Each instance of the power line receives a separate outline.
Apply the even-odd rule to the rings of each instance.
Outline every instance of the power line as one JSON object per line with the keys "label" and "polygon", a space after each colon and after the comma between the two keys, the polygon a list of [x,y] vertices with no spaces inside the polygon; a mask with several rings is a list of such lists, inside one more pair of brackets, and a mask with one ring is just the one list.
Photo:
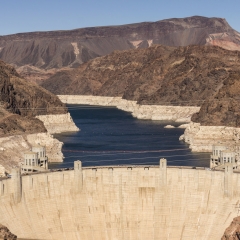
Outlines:
{"label": "power line", "polygon": [[[115,166],[116,165],[121,165],[121,163],[114,163],[117,161],[127,161],[135,159],[137,160],[142,159],[144,159],[144,158],[129,158],[125,159],[116,159],[108,160],[86,161],[82,161],[83,164],[90,163],[94,163],[109,162],[113,162]],[[160,156],[156,157],[149,157],[145,158],[145,159],[152,159],[156,158],[156,161],[152,162],[146,161],[142,162],[134,162],[124,163],[124,165],[144,165],[155,164],[159,165],[159,160],[160,158],[164,158],[164,156]],[[197,159],[185,159],[179,160],[168,160],[168,163],[181,162],[191,161],[192,162],[197,161],[197,162],[201,160],[209,160],[210,162],[210,159],[206,158],[199,158]],[[67,161],[69,162],[57,163],[59,165],[63,165],[74,164],[74,161]],[[75,157],[80,157],[81,159],[81,156],[77,156]],[[53,165],[55,165],[54,163]]]}
{"label": "power line", "polygon": [[[147,153],[151,152],[151,153],[155,152],[159,153],[157,152],[166,152],[179,151],[183,151],[187,149],[185,149],[179,148],[181,149],[177,149],[161,150],[149,150],[143,151],[145,150],[141,151],[134,151],[128,150],[130,151],[125,150],[119,151],[115,151],[113,150],[108,152],[113,152],[115,154],[105,154],[105,152],[107,152],[108,151],[89,151],[89,152],[104,153],[105,156],[106,155],[125,154],[140,153]],[[77,150],[66,150],[66,152],[86,152],[88,151],[81,150],[83,151]]]}
{"label": "power line", "polygon": [[[159,102],[162,104],[166,103],[170,104],[183,103],[187,103],[200,102],[209,101],[213,102],[214,101],[221,102],[225,101],[234,100],[239,101],[240,99],[240,98],[233,98],[230,97],[222,99],[218,99],[212,98],[214,99],[196,100],[185,100],[179,101],[181,100],[175,101],[163,101]],[[68,105],[81,105],[79,106],[67,106],[68,109],[74,110],[75,109],[90,109],[97,108],[95,109],[103,108],[107,108],[107,107],[111,108],[115,108],[118,106],[112,106],[106,105],[108,106],[100,105],[82,104],[83,103],[77,104],[79,103],[65,103]],[[46,107],[25,107],[17,108],[15,109],[24,110],[37,110],[56,109],[65,109],[66,107],[62,106],[56,107],[58,106],[50,106]],[[157,104],[147,105],[143,105],[137,104],[140,106],[151,106],[162,107],[160,106],[169,107],[173,106],[175,105],[170,105],[164,106],[166,105],[160,105],[159,103]],[[199,106],[182,106],[183,107],[201,107]],[[180,106],[182,105],[176,105],[178,106],[182,107]],[[125,100],[124,98],[123,100]],[[93,107],[90,107],[91,106]]]}
{"label": "power line", "polygon": [[[117,156],[113,154],[100,154],[98,155],[89,155],[83,156],[85,155],[80,155],[76,156],[76,155],[71,156],[67,156],[68,158],[77,157],[85,158],[86,157],[92,157],[107,156]],[[166,158],[179,157],[191,156],[194,154],[185,154],[181,155],[160,155],[159,157],[168,157]],[[153,157],[149,157],[137,158],[140,159],[153,158],[157,157],[157,156]],[[201,155],[200,153],[197,155]],[[120,155],[122,155],[121,153]]]}

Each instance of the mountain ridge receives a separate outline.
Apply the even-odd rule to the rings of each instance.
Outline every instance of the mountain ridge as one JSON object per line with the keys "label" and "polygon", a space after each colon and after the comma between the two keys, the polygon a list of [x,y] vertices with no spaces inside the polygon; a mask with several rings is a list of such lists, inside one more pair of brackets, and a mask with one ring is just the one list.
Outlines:
{"label": "mountain ridge", "polygon": [[114,26],[92,27],[69,30],[64,30],[41,32],[20,33],[11,35],[0,36],[0,59],[11,64],[18,69],[18,72],[27,79],[38,81],[47,78],[63,68],[75,68],[84,63],[94,58],[107,55],[116,50],[123,50],[147,48],[155,44],[159,44],[169,46],[208,45],[217,45],[230,50],[240,50],[240,34],[232,28],[224,18],[210,18],[198,16],[183,18],[174,18],[162,20],[154,22],[146,22],[122,25]]}

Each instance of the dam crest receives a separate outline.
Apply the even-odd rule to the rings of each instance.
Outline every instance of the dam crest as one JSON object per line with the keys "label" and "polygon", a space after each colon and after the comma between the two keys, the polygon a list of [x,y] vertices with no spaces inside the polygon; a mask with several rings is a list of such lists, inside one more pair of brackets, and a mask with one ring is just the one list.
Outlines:
{"label": "dam crest", "polygon": [[227,164],[224,171],[212,171],[207,168],[177,167],[167,167],[167,159],[161,159],[158,166],[126,166],[82,167],[81,161],[74,161],[74,170],[41,173],[21,176],[19,169],[14,169],[12,179],[4,179],[0,181],[0,209],[1,223],[7,227],[20,238],[29,239],[79,239],[83,240],[107,239],[111,240],[116,239],[132,240],[159,239],[163,240],[176,239],[220,239],[224,232],[231,222],[233,218],[237,216],[240,203],[240,174],[234,173],[231,165]]}

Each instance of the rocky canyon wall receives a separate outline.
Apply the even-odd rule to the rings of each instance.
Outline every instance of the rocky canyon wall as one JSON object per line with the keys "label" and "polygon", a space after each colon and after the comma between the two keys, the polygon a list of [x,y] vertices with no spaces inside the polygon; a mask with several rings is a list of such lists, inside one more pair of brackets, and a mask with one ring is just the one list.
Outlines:
{"label": "rocky canyon wall", "polygon": [[180,140],[183,140],[190,145],[188,146],[193,150],[191,151],[200,152],[211,152],[212,150],[212,145],[217,144],[223,144],[230,147],[232,149],[238,145],[240,133],[240,128],[221,126],[202,126],[198,123],[191,122],[187,127],[185,130],[184,134],[180,137]]}

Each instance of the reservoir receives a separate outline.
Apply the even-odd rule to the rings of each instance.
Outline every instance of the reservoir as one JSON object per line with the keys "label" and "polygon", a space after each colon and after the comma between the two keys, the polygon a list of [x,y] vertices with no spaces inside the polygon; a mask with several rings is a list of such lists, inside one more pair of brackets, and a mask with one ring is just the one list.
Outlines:
{"label": "reservoir", "polygon": [[[66,168],[73,167],[74,160],[81,160],[83,166],[97,166],[120,165],[159,165],[159,158],[167,158],[168,165],[177,166],[194,166],[209,167],[209,163],[210,153],[193,153],[183,141],[178,140],[185,130],[177,127],[182,124],[169,121],[163,121],[141,120],[132,117],[131,113],[120,110],[114,107],[107,107],[83,105],[76,105],[70,104],[68,108],[74,122],[82,131],[63,133],[54,135],[56,138],[64,143],[62,151],[64,155],[64,162],[60,163],[53,163],[49,164],[49,168]],[[175,126],[175,128],[163,128],[168,124]]]}

